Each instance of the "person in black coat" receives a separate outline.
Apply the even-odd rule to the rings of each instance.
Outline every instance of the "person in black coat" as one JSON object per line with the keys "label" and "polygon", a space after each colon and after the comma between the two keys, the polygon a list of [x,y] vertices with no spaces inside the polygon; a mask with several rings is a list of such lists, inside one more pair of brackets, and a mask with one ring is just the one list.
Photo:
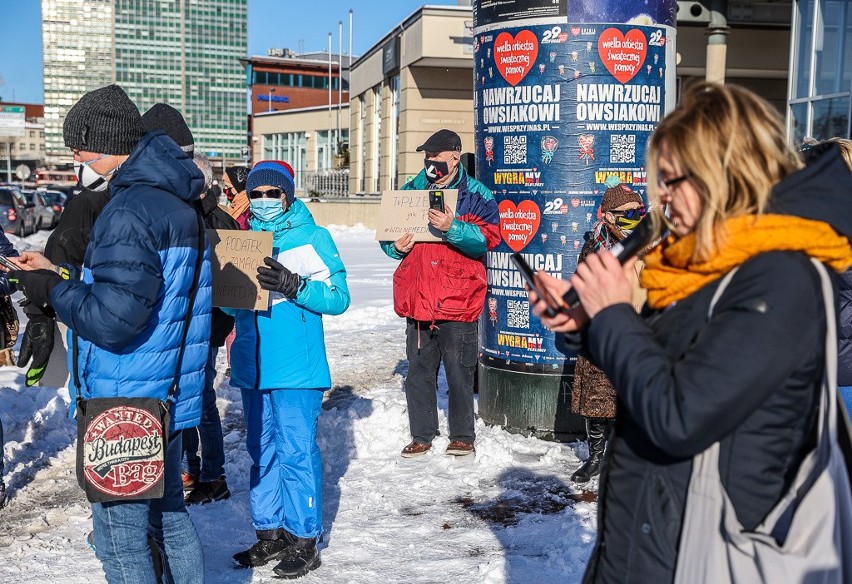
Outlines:
{"label": "person in black coat", "polygon": [[[649,299],[640,317],[631,307],[630,262],[622,266],[606,251],[589,257],[568,282],[542,277],[550,291],[561,296],[573,285],[582,305],[548,319],[534,293],[535,311],[546,326],[563,333],[611,378],[618,394],[618,413],[599,492],[598,540],[584,576],[587,583],[673,582],[681,535],[707,526],[682,524],[694,456],[719,442],[721,480],[744,530],[753,532],[789,487],[806,453],[813,449],[825,353],[826,316],[818,273],[809,260],[814,257],[838,272],[852,264],[852,216],[847,210],[852,180],[836,146],[826,149],[805,166],[786,142],[783,124],[773,107],[747,90],[729,85],[697,84],[684,95],[681,104],[661,122],[650,141],[647,160],[650,202],[669,205],[671,235],[646,255],[642,281]],[[708,307],[723,275],[739,267],[709,317]]]}

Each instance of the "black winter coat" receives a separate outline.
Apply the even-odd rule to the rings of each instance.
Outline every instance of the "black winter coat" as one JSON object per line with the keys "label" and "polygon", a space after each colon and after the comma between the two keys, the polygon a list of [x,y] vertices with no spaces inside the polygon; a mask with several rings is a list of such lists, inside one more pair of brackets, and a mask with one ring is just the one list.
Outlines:
{"label": "black winter coat", "polygon": [[605,477],[601,479],[599,541],[586,574],[586,582],[639,583],[672,581],[693,456],[721,440],[720,465],[721,480],[745,529],[755,528],[787,488],[812,440],[824,355],[825,318],[817,273],[805,255],[787,252],[761,254],[743,264],[716,305],[712,320],[707,322],[708,307],[718,279],[665,311],[646,314],[644,322],[629,305],[616,305],[597,314],[588,331],[588,351],[612,377],[619,399],[615,436]]}
{"label": "black winter coat", "polygon": [[111,198],[109,188],[103,191],[97,192],[86,189],[74,197],[66,204],[58,224],[49,237],[45,246],[44,254],[53,264],[69,264],[78,268],[82,267],[92,228],[97,218]]}
{"label": "black winter coat", "polygon": [[[718,279],[664,310],[645,312],[639,317],[628,304],[614,305],[598,313],[582,336],[584,351],[608,374],[618,392],[618,411],[609,458],[600,483],[598,541],[585,574],[585,583],[665,583],[673,580],[681,531],[697,527],[681,525],[693,457],[718,440],[721,446],[719,466],[721,479],[744,529],[755,529],[778,500],[795,475],[805,453],[813,447],[818,395],[824,367],[825,315],[817,272],[804,254],[776,251],[758,255],[743,263],[715,307],[712,319],[708,322],[707,313]],[[804,169],[788,177],[774,189],[769,211],[825,221],[847,237],[852,236],[852,215],[847,211],[852,179],[835,146]]]}

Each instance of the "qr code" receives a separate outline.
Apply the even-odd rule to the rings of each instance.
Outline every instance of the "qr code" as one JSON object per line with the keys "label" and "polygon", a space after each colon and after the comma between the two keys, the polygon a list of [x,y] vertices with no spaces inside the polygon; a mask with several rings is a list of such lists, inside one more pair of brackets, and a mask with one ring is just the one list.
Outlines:
{"label": "qr code", "polygon": [[610,163],[636,163],[636,135],[617,135],[611,135],[610,144]]}
{"label": "qr code", "polygon": [[527,164],[527,136],[504,136],[504,164]]}
{"label": "qr code", "polygon": [[530,306],[528,301],[507,300],[507,326],[511,328],[529,329],[529,324]]}

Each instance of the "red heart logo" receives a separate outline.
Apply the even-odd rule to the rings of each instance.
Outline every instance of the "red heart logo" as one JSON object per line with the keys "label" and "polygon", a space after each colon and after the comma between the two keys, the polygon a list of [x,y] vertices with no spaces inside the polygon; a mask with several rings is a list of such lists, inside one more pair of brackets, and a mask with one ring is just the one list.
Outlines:
{"label": "red heart logo", "polygon": [[533,201],[527,200],[521,202],[516,206],[512,201],[504,200],[499,204],[498,209],[500,217],[500,229],[503,240],[515,253],[521,250],[533,239],[537,232],[540,224],[541,216],[540,208]]}
{"label": "red heart logo", "polygon": [[643,32],[638,29],[632,29],[625,35],[619,30],[615,28],[608,28],[601,33],[598,42],[598,50],[603,64],[616,79],[622,84],[626,83],[639,72],[645,59],[647,50],[647,41]]}
{"label": "red heart logo", "polygon": [[507,82],[513,86],[517,85],[534,66],[538,52],[538,40],[534,33],[528,30],[522,30],[514,38],[509,32],[503,32],[498,35],[494,44],[495,63],[499,72]]}
{"label": "red heart logo", "polygon": [[581,31],[580,27],[576,26],[572,27],[571,28],[571,32],[573,36],[577,36],[579,35]]}
{"label": "red heart logo", "polygon": [[572,207],[576,208],[579,206],[580,202],[581,201],[577,198],[573,198],[572,197],[571,202]]}

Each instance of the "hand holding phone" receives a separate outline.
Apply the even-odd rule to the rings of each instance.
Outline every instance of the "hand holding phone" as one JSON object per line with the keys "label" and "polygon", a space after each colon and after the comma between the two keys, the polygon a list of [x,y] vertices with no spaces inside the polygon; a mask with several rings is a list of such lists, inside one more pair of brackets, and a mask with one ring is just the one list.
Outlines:
{"label": "hand holding phone", "polygon": [[8,258],[6,256],[0,255],[0,265],[8,270],[20,270],[21,267],[14,263]]}
{"label": "hand holding phone", "polygon": [[439,211],[443,213],[445,208],[444,199],[444,195],[443,191],[439,190],[429,190],[429,208]]}
{"label": "hand holding phone", "polygon": [[564,304],[554,297],[545,286],[540,285],[537,279],[537,272],[532,269],[520,253],[515,252],[510,256],[522,275],[528,287],[538,295],[545,303],[547,307],[546,312],[547,316],[553,318],[566,308]]}

